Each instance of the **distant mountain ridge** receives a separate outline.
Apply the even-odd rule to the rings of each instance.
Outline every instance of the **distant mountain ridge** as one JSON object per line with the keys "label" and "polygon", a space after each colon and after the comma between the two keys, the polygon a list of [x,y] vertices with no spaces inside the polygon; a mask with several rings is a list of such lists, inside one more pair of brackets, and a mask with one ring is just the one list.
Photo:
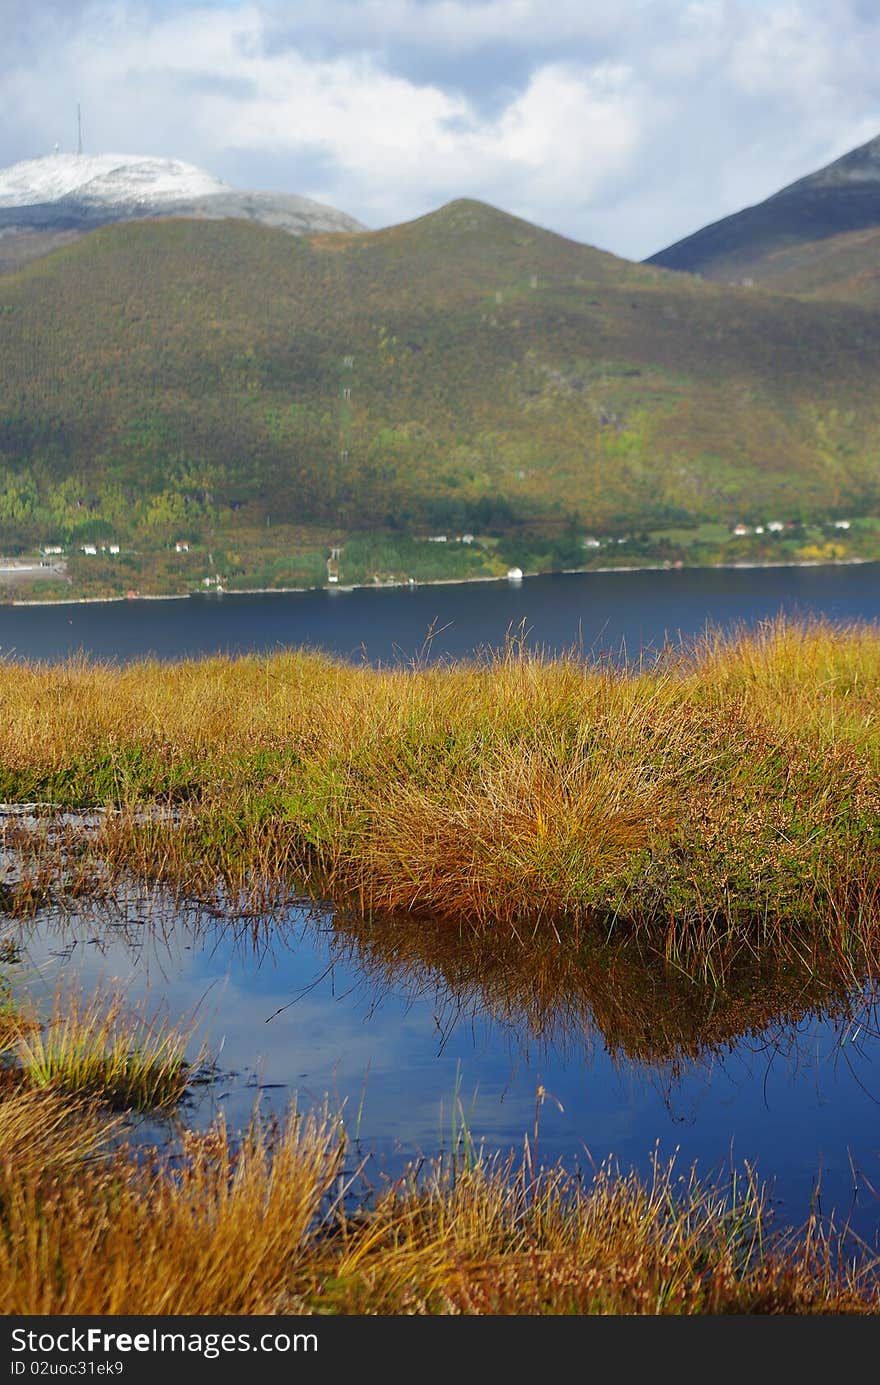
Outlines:
{"label": "distant mountain ridge", "polygon": [[202,169],[179,160],[147,156],[116,154],[87,155],[57,154],[25,161],[0,170],[0,268],[16,267],[83,233],[114,222],[163,216],[215,220],[231,218],[273,227],[294,235],[364,229],[356,219],[337,209],[302,196],[237,190]]}
{"label": "distant mountain ridge", "polygon": [[695,274],[721,282],[741,282],[746,279],[776,287],[775,278],[781,271],[786,277],[780,287],[789,292],[800,291],[796,271],[801,258],[810,264],[826,256],[822,243],[880,226],[880,135],[819,170],[791,184],[764,201],[711,224],[651,256],[645,263]]}

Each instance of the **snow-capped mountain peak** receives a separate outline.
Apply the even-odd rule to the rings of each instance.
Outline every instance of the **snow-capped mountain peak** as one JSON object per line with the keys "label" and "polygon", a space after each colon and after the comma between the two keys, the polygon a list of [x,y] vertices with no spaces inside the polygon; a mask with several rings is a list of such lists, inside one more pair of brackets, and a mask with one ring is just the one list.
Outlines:
{"label": "snow-capped mountain peak", "polygon": [[23,207],[48,203],[70,198],[95,206],[154,205],[210,196],[230,192],[229,186],[202,169],[178,160],[150,156],[105,154],[87,155],[58,153],[37,159],[20,162],[0,171],[0,207]]}
{"label": "snow-capped mountain peak", "polygon": [[296,236],[332,232],[352,232],[364,229],[358,221],[332,206],[295,194],[238,190],[200,168],[173,158],[106,154],[91,155],[57,154],[0,168],[0,274],[8,266],[19,267],[64,242],[107,225],[136,220],[176,217],[194,220],[243,220]]}

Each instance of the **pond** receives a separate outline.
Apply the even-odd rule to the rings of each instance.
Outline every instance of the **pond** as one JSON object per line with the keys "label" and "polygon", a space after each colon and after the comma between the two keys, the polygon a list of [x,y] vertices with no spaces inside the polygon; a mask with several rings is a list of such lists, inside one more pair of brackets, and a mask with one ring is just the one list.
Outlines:
{"label": "pond", "polygon": [[[23,975],[47,1009],[56,984],[123,982],[127,994],[184,1021],[195,1018],[191,1056],[205,1043],[220,1075],[211,1085],[195,1088],[185,1112],[188,1123],[203,1126],[222,1108],[232,1128],[245,1126],[257,1104],[280,1112],[294,1096],[303,1108],[324,1102],[342,1110],[349,1135],[378,1168],[394,1172],[409,1158],[451,1149],[464,1128],[489,1150],[521,1151],[526,1134],[542,1158],[589,1170],[609,1157],[648,1170],[654,1149],[686,1171],[694,1160],[706,1174],[748,1162],[772,1184],[777,1216],[799,1225],[815,1202],[847,1219],[865,1240],[880,1247],[877,1145],[880,1043],[873,985],[853,990],[796,965],[735,975],[720,994],[676,977],[669,968],[590,938],[501,940],[423,921],[345,919],[306,901],[269,920],[240,919],[133,889],[121,903],[70,914],[46,913],[24,931]],[[149,1138],[167,1138],[171,1132],[150,1126]]]}

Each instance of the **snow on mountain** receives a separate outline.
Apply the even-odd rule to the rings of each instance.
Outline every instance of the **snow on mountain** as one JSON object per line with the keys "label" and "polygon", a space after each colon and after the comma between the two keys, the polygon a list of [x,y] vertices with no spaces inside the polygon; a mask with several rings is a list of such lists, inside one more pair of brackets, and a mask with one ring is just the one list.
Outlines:
{"label": "snow on mountain", "polygon": [[95,206],[151,205],[201,198],[231,192],[230,187],[202,169],[178,160],[154,157],[110,154],[86,155],[60,153],[21,162],[0,171],[0,207],[21,207],[56,202],[67,197]]}
{"label": "snow on mountain", "polygon": [[55,154],[0,169],[0,273],[16,268],[102,226],[137,219],[180,217],[198,220],[241,220],[297,236],[331,232],[352,232],[364,229],[360,222],[334,207],[294,194],[237,190],[200,168],[176,159],[130,155]]}

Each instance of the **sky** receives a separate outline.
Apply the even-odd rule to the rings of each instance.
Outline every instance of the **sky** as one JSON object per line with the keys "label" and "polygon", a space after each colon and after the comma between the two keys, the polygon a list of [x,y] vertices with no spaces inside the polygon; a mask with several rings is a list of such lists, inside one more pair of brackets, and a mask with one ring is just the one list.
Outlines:
{"label": "sky", "polygon": [[0,166],[76,147],[76,102],[81,100],[85,151],[164,155],[197,164],[238,188],[304,194],[342,209],[373,228],[415,218],[459,196],[476,197],[574,238],[634,259],[646,256],[700,227],[764,197],[880,133],[880,4],[865,0],[0,0]]}

